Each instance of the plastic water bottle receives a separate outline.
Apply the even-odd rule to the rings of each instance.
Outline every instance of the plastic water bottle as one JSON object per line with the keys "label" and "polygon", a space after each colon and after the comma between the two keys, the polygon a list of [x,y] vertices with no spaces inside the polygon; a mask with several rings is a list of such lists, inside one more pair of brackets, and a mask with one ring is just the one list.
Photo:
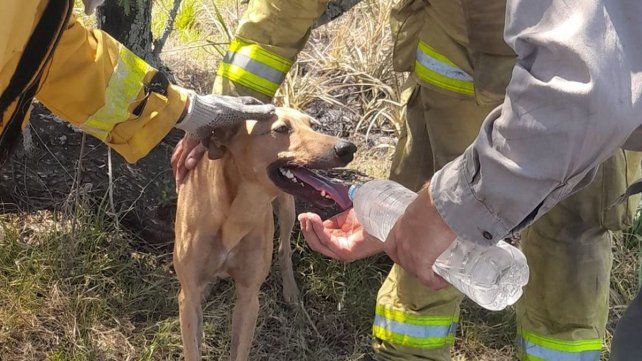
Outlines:
{"label": "plastic water bottle", "polygon": [[[461,240],[457,238],[449,248],[438,257],[433,267],[434,271],[475,302],[486,309],[497,311],[515,303],[522,295],[524,285],[528,282],[529,270],[525,257],[519,249],[503,241],[488,247]],[[357,218],[367,232],[380,240],[385,241],[391,229],[410,203],[416,198],[417,194],[395,182],[387,180],[373,180],[361,186],[352,185],[349,191]]]}

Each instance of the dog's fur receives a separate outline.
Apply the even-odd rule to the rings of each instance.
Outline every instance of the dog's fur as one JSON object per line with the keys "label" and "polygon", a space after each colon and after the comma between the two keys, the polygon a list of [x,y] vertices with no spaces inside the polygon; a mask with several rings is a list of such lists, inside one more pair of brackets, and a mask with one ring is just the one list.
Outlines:
{"label": "dog's fur", "polygon": [[202,314],[201,302],[207,285],[218,277],[230,276],[236,285],[236,302],[233,314],[231,360],[247,360],[259,308],[258,292],[269,271],[272,257],[274,224],[273,219],[273,202],[276,207],[280,229],[279,259],[283,280],[283,293],[287,302],[294,303],[298,298],[298,291],[293,274],[289,238],[295,219],[294,199],[276,186],[268,176],[268,168],[286,164],[290,164],[312,168],[330,168],[345,165],[349,160],[337,156],[335,147],[343,142],[337,138],[314,132],[310,126],[311,118],[295,110],[279,108],[273,121],[248,121],[238,128],[224,132],[210,142],[210,156],[218,159],[203,159],[179,188],[174,254],[174,265],[181,287],[179,298],[180,323],[186,361],[199,360],[201,356]]}

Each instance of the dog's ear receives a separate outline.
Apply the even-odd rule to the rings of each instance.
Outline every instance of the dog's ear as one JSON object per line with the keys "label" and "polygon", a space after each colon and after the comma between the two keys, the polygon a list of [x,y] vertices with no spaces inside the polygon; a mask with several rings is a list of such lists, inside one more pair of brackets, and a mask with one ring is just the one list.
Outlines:
{"label": "dog's ear", "polygon": [[236,125],[238,126],[227,127],[219,129],[212,133],[212,134],[208,140],[206,146],[208,149],[208,155],[209,159],[214,160],[222,158],[225,153],[230,142],[239,130],[240,125]]}

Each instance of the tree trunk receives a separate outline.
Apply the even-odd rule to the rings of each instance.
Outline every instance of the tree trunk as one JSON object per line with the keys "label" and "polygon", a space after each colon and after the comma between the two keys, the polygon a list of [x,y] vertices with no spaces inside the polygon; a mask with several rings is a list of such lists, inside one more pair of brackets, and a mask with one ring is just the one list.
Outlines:
{"label": "tree trunk", "polygon": [[152,43],[153,45],[153,38],[151,30],[151,20],[152,0],[114,0],[107,1],[97,9],[97,17],[98,27],[108,33],[136,54],[153,65],[158,65],[158,60],[153,54]]}

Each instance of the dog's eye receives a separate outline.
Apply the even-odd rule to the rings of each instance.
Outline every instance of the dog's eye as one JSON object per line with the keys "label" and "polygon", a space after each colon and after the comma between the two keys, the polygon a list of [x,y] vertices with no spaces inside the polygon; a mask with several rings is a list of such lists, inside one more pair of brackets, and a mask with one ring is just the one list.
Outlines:
{"label": "dog's eye", "polygon": [[289,133],[290,129],[287,125],[283,124],[285,125],[280,125],[280,126],[274,129],[273,128],[273,132],[280,133],[282,134]]}

